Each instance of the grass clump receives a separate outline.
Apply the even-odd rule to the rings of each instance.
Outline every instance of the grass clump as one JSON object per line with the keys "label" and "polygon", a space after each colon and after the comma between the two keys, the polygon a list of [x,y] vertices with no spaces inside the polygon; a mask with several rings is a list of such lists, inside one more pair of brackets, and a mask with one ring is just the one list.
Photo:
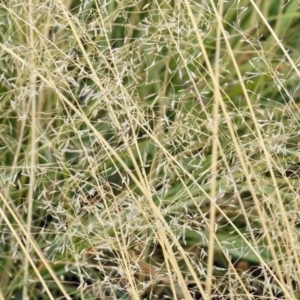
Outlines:
{"label": "grass clump", "polygon": [[50,2],[10,0],[0,4],[0,58],[1,78],[0,171],[1,208],[0,299],[286,299],[299,299],[299,229],[298,214],[299,187],[298,115],[299,111],[298,28],[298,1],[154,1],[80,1]]}

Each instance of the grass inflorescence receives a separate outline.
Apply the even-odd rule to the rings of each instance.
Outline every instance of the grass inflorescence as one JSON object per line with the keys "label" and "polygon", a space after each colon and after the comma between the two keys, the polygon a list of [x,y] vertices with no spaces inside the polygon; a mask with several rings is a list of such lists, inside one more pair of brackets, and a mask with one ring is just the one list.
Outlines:
{"label": "grass inflorescence", "polygon": [[299,1],[189,1],[115,1],[77,0],[55,1],[25,1],[9,0],[0,4],[0,150],[0,244],[0,299],[135,299],[299,299],[299,180],[300,176],[299,121],[299,13]]}

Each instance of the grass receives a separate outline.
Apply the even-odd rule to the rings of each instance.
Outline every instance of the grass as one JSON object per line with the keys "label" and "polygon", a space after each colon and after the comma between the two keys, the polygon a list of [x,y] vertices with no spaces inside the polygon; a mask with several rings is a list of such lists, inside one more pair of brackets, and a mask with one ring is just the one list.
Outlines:
{"label": "grass", "polygon": [[299,284],[299,165],[299,57],[298,44],[299,20],[298,1],[170,1],[81,1],[75,0],[50,2],[10,0],[0,4],[0,66],[1,70],[0,101],[0,229],[1,233],[0,274],[0,299],[106,299],[300,299]]}

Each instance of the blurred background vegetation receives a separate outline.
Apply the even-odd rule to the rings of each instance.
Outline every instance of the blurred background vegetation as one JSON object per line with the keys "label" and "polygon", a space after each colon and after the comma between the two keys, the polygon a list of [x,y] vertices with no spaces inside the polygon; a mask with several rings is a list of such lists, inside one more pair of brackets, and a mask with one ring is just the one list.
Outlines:
{"label": "blurred background vegetation", "polygon": [[299,1],[242,1],[170,1],[113,1],[106,0],[24,1],[8,0],[0,4],[0,113],[0,234],[0,299],[300,299],[299,278],[299,130]]}

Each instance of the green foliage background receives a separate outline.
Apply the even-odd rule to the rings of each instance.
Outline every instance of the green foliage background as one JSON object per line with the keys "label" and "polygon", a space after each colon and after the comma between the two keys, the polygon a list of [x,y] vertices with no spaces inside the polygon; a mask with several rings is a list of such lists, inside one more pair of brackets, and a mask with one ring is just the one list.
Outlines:
{"label": "green foliage background", "polygon": [[299,75],[298,66],[299,1],[132,1],[11,1],[0,4],[0,94],[0,158],[1,220],[0,288],[2,299],[157,299],[201,299],[218,299],[264,297],[298,299],[299,191]]}

